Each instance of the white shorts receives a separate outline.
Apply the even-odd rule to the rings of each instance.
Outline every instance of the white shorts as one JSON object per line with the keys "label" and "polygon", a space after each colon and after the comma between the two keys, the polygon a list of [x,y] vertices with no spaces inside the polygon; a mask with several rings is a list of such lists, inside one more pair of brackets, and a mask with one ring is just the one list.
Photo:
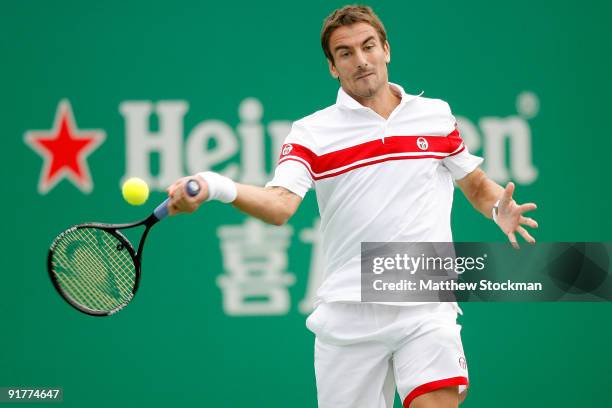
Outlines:
{"label": "white shorts", "polygon": [[320,304],[306,321],[306,325],[315,335],[315,370],[319,408],[392,408],[396,389],[406,408],[418,396],[434,390],[450,386],[459,386],[460,400],[464,399],[468,384],[468,371],[460,336],[461,326],[456,323],[457,310],[452,303],[434,303],[411,306],[395,306],[378,304],[333,302]]}

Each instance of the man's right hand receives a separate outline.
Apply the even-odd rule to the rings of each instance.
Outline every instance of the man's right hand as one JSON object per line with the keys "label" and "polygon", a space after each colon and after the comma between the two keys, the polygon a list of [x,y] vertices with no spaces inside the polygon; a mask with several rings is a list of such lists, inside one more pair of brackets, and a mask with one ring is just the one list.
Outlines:
{"label": "man's right hand", "polygon": [[[177,180],[166,190],[170,199],[168,205],[169,215],[175,215],[181,213],[192,213],[198,209],[200,205],[208,199],[209,195],[208,184],[200,177],[196,175],[184,177]],[[194,197],[189,196],[186,191],[186,183],[191,180],[196,180],[200,186],[200,192]]]}

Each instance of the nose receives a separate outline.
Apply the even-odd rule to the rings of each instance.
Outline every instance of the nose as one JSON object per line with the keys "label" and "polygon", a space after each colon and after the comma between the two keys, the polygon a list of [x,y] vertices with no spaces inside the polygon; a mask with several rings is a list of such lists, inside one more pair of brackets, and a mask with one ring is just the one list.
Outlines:
{"label": "nose", "polygon": [[357,66],[362,69],[363,69],[367,68],[368,64],[367,60],[364,53],[360,51],[359,50],[356,54],[356,58]]}

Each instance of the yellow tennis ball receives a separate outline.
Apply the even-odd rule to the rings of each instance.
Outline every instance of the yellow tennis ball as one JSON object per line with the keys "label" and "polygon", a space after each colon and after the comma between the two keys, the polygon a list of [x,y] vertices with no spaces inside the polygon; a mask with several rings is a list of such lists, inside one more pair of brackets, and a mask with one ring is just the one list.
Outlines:
{"label": "yellow tennis ball", "polygon": [[137,177],[133,177],[125,181],[122,187],[122,193],[123,197],[129,204],[134,205],[140,205],[144,204],[147,200],[149,195],[149,187],[145,181]]}

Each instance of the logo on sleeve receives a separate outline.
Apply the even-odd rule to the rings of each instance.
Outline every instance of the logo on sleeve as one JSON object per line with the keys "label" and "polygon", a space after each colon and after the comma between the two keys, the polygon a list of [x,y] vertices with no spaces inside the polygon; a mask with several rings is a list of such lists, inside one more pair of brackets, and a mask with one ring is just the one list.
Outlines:
{"label": "logo on sleeve", "polygon": [[282,151],[282,156],[285,156],[289,154],[293,148],[294,147],[290,144],[286,144]]}
{"label": "logo on sleeve", "polygon": [[466,359],[462,356],[460,356],[459,359],[459,366],[464,370],[468,369],[467,368],[467,364]]}
{"label": "logo on sleeve", "polygon": [[428,143],[426,139],[422,137],[419,137],[417,140],[417,146],[422,150],[427,150],[428,148]]}

